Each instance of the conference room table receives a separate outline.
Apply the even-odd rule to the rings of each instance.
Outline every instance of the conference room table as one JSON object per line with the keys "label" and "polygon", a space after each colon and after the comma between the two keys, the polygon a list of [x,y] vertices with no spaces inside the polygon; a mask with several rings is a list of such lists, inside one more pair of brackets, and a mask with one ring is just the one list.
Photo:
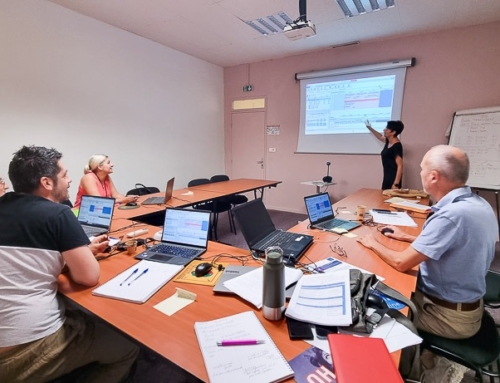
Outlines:
{"label": "conference room table", "polygon": [[115,209],[113,217],[118,218],[136,220],[141,220],[141,217],[161,212],[168,207],[188,207],[199,203],[211,201],[215,199],[235,194],[250,192],[254,192],[255,198],[264,196],[264,189],[275,187],[283,181],[255,179],[235,179],[226,181],[217,182],[174,190],[172,197],[166,204],[150,205],[141,205],[148,197],[165,197],[165,191],[141,196],[137,202],[138,206],[130,208],[126,206],[121,206]]}
{"label": "conference room table", "polygon": [[[76,284],[64,274],[59,277],[59,289],[60,293],[137,341],[203,381],[209,381],[194,329],[194,322],[212,320],[246,311],[254,311],[259,319],[286,359],[291,359],[310,347],[308,343],[289,339],[285,320],[270,321],[263,318],[262,312],[244,300],[234,295],[214,295],[211,287],[170,281],[165,285],[144,304],[136,304],[92,295],[93,289]],[[290,231],[312,235],[315,241],[303,257],[300,262],[318,261],[328,257],[333,257],[370,271],[385,278],[385,283],[409,297],[415,288],[417,269],[404,273],[397,272],[378,258],[376,254],[356,242],[356,238],[310,229],[308,219],[293,227]],[[363,204],[370,208],[387,208],[383,201],[388,198],[379,190],[369,189],[362,189],[336,203],[333,207],[355,211],[357,204]],[[197,294],[196,301],[169,317],[153,307],[176,293],[176,286]],[[101,273],[99,284],[104,283],[136,263],[133,255],[128,255],[124,252],[100,261]],[[219,254],[245,257],[249,260],[247,265],[259,265],[260,263],[252,259],[248,249],[241,249],[210,241],[207,252],[201,258],[209,260]],[[395,250],[403,250],[409,244],[385,238],[374,226],[362,226],[350,232],[359,236],[370,234],[376,235],[380,241]],[[116,218],[112,225],[112,230],[122,229],[112,234],[118,236],[147,225],[128,227],[134,222]],[[413,217],[418,224],[416,228],[404,227],[410,234],[419,234],[425,218],[426,217]],[[343,247],[347,254],[345,258],[332,251],[330,246],[334,243]],[[237,260],[223,257],[220,261],[239,265]],[[399,361],[400,351],[392,354],[395,364]],[[150,233],[143,235],[147,238],[156,227],[149,227]]]}

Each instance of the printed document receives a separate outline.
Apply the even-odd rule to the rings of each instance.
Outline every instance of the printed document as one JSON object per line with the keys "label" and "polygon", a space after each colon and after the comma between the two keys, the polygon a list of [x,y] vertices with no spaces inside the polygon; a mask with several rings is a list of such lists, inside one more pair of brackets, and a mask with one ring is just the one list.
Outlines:
{"label": "printed document", "polygon": [[286,316],[302,321],[320,325],[335,326],[349,326],[352,322],[351,302],[350,289],[350,278],[349,269],[334,272],[309,275],[304,275],[298,282],[286,311]]}
{"label": "printed document", "polygon": [[416,222],[405,212],[399,212],[381,213],[371,210],[370,213],[372,216],[375,223],[388,225],[401,226],[417,227]]}

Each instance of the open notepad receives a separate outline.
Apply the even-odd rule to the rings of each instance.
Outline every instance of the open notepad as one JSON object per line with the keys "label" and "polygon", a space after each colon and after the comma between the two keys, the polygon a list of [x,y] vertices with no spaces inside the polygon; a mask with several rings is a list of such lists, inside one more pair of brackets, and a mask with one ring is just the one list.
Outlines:
{"label": "open notepad", "polygon": [[[293,371],[253,311],[248,311],[235,315],[206,322],[196,322],[194,326],[209,377],[210,383],[225,383],[229,382],[246,383],[279,382],[293,376]],[[218,346],[217,342],[224,340],[241,340],[248,339],[264,340],[263,344],[231,346]]]}
{"label": "open notepad", "polygon": [[92,291],[93,295],[111,298],[128,301],[136,303],[144,303],[176,274],[184,267],[180,265],[175,265],[143,260]]}

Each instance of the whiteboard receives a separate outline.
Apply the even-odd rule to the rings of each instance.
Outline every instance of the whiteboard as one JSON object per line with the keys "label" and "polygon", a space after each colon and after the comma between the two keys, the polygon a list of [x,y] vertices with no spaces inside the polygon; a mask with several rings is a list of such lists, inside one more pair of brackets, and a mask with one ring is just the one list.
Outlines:
{"label": "whiteboard", "polygon": [[472,187],[500,190],[500,107],[494,107],[490,108],[475,109],[456,112],[453,118],[450,137],[449,144],[463,149],[469,157],[470,163],[470,172],[467,184]]}

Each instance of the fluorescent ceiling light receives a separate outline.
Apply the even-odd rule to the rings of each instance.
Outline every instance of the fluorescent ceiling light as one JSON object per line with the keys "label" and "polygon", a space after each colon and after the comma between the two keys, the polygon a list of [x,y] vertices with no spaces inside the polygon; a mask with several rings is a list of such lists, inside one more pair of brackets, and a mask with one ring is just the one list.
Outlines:
{"label": "fluorescent ceiling light", "polygon": [[363,14],[390,8],[395,6],[395,0],[336,0],[341,9],[346,17],[351,17]]}
{"label": "fluorescent ceiling light", "polygon": [[278,33],[283,32],[285,25],[292,22],[292,19],[288,15],[283,12],[279,12],[278,14],[261,17],[254,20],[243,21],[248,25],[257,31],[261,34],[265,36]]}

